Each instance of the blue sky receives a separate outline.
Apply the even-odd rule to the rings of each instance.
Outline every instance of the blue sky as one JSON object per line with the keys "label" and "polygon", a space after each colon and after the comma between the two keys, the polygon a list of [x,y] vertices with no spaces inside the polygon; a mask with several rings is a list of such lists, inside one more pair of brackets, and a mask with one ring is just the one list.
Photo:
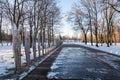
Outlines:
{"label": "blue sky", "polygon": [[62,13],[65,13],[71,10],[73,4],[77,1],[79,0],[60,0],[60,4]]}
{"label": "blue sky", "polygon": [[58,3],[60,6],[61,10],[61,14],[63,18],[62,21],[63,24],[62,29],[63,34],[62,35],[74,36],[73,35],[72,27],[73,23],[69,23],[65,21],[67,20],[64,19],[65,14],[66,16],[68,12],[70,12],[71,9],[73,4],[79,0],[59,0],[59,3]]}

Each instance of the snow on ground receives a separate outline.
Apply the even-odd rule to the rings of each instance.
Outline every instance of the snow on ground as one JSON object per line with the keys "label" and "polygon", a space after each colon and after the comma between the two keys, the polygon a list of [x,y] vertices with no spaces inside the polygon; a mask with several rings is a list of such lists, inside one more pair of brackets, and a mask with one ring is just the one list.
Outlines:
{"label": "snow on ground", "polygon": [[14,61],[12,51],[12,47],[13,46],[9,45],[8,46],[4,44],[4,46],[0,45],[0,76],[6,74],[7,74],[7,69],[15,67],[14,65]]}
{"label": "snow on ground", "polygon": [[[13,58],[12,45],[11,44],[8,44],[8,45],[5,43],[3,44],[3,46],[0,44],[0,77],[4,75],[6,75],[12,72],[9,71],[8,70],[11,69],[15,67],[14,58]],[[25,51],[23,45],[21,46],[21,53],[22,55],[21,55],[21,62],[22,64],[26,62]],[[49,51],[52,50],[55,47],[47,48],[45,51]],[[32,53],[30,54],[30,59],[33,59],[33,54]],[[37,58],[39,56],[38,51],[36,53],[37,54]],[[32,52],[32,49],[31,49],[31,52]],[[36,46],[37,47],[37,46]],[[41,53],[42,53],[42,52]],[[41,55],[42,55],[42,54]]]}
{"label": "snow on ground", "polygon": [[109,47],[108,48],[106,44],[103,44],[103,46],[99,45],[99,47],[96,47],[94,42],[92,47],[90,43],[89,43],[86,45],[84,45],[86,44],[78,41],[66,41],[62,44],[78,44],[88,47],[99,50],[107,52],[118,55],[120,55],[120,43],[116,43],[118,44],[116,45],[113,44],[113,45]]}

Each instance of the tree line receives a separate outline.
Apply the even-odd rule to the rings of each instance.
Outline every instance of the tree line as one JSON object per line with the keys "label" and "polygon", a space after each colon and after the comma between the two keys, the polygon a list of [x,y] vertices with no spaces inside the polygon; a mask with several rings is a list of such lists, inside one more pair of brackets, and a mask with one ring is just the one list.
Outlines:
{"label": "tree line", "polygon": [[83,34],[85,44],[87,44],[88,40],[88,37],[91,44],[92,46],[94,41],[95,42],[97,47],[99,46],[99,44],[100,42],[102,46],[103,43],[106,43],[108,48],[110,46],[114,43],[120,42],[120,34],[119,36],[120,32],[119,19],[118,14],[119,16],[119,10],[120,4],[119,6],[119,1],[115,0],[79,0],[79,2],[73,5],[72,10],[70,14],[71,16],[71,18],[74,22],[75,27],[80,30],[81,30],[82,36]]}
{"label": "tree line", "polygon": [[[47,47],[50,47],[55,45],[55,39],[56,39],[54,34],[55,32],[55,25],[57,25],[60,19],[60,11],[58,6],[56,0],[0,0],[0,37],[1,39],[2,31],[2,24],[3,20],[7,20],[7,18],[10,22],[12,31],[12,40],[13,50],[15,62],[15,73],[20,73],[21,69],[21,43],[22,45],[22,42],[25,47],[25,52],[27,65],[29,68],[30,64],[30,49],[31,47],[33,51],[34,61],[38,60],[37,59],[36,52],[37,47],[35,46],[38,46],[38,50],[39,58],[41,55],[41,49],[42,51],[42,55],[45,54],[45,50],[44,49],[46,48],[46,42],[48,46]],[[38,43],[38,45],[35,44]],[[57,41],[59,41],[58,39]]]}

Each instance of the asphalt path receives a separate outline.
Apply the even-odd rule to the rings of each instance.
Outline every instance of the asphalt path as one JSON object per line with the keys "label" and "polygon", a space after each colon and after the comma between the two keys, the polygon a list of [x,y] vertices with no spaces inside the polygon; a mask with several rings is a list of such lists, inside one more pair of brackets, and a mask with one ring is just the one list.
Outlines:
{"label": "asphalt path", "polygon": [[[37,67],[25,77],[24,76],[23,80],[34,80],[51,79],[73,79],[90,80],[120,80],[120,71],[115,69],[108,64],[98,58],[101,54],[105,54],[104,52],[87,48],[82,46],[70,44],[68,45],[64,45],[60,48],[57,50],[50,56],[45,60]],[[108,56],[112,54],[107,54],[104,56]],[[116,55],[111,55],[114,56]]]}

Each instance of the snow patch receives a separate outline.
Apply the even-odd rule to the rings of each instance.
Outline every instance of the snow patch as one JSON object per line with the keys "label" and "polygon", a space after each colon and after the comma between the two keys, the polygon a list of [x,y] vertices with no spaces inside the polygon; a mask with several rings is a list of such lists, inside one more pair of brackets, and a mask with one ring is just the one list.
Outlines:
{"label": "snow patch", "polygon": [[48,72],[48,76],[47,74],[48,79],[53,79],[53,78],[57,79],[59,78],[55,75],[59,74],[59,72]]}
{"label": "snow patch", "polygon": [[51,69],[55,69],[60,68],[54,63],[52,67],[51,65]]}

